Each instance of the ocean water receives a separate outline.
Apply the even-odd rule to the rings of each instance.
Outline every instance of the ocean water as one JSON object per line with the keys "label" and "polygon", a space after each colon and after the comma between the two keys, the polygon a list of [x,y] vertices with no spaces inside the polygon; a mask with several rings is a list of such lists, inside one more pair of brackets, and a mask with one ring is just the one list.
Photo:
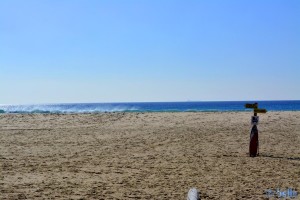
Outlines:
{"label": "ocean water", "polygon": [[[154,102],[132,103],[82,103],[48,104],[17,105],[0,105],[0,113],[92,113],[115,112],[215,112],[238,111],[251,111],[251,109],[245,109],[244,106],[245,103],[254,103],[254,101],[216,101],[214,102]],[[264,108],[270,111],[300,111],[300,101],[255,101],[259,104],[259,108]]]}

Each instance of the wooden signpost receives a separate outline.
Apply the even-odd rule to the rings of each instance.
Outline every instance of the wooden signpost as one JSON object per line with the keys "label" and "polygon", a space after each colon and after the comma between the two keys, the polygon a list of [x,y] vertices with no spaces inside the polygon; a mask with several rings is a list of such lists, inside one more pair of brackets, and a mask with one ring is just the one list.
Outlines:
{"label": "wooden signpost", "polygon": [[259,156],[259,148],[258,131],[257,126],[259,121],[259,117],[256,115],[259,113],[265,113],[268,111],[265,109],[259,109],[258,107],[258,103],[253,103],[255,104],[245,104],[245,108],[248,108],[253,109],[254,113],[254,116],[252,116],[251,121],[252,128],[251,129],[250,136],[249,153],[250,157],[256,157],[258,154]]}

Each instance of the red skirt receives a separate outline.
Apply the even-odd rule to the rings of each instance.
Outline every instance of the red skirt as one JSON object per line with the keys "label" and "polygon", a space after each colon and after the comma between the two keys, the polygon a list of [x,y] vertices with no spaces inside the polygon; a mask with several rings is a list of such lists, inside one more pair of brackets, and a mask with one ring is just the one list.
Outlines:
{"label": "red skirt", "polygon": [[258,153],[258,148],[259,144],[258,139],[258,130],[256,125],[253,125],[251,131],[250,136],[250,140],[249,151],[250,157],[256,157]]}

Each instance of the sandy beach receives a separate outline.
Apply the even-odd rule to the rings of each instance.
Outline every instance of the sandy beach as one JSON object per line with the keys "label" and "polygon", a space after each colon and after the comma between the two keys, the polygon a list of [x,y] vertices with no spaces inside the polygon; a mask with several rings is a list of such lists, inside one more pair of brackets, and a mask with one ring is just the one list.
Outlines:
{"label": "sandy beach", "polygon": [[292,188],[300,193],[300,112],[270,112],[260,115],[259,133],[260,149],[260,156],[251,159],[248,155],[249,136],[251,112],[185,112],[181,113],[114,113],[92,114],[0,114],[0,199],[154,199],[186,199],[187,193],[190,188],[195,187],[200,191],[202,199],[267,199],[266,190],[271,190]]}

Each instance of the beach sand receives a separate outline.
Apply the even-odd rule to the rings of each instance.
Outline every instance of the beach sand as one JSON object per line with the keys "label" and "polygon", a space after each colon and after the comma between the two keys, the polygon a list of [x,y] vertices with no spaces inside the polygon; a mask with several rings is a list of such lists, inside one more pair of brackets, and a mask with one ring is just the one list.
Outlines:
{"label": "beach sand", "polygon": [[119,113],[83,114],[0,114],[0,199],[152,199],[185,199],[190,188],[195,187],[200,191],[202,199],[267,199],[266,190],[271,190],[292,188],[300,193],[300,112],[270,112],[260,115],[259,133],[260,149],[260,156],[253,158],[248,157],[251,112],[187,112],[185,113]]}

